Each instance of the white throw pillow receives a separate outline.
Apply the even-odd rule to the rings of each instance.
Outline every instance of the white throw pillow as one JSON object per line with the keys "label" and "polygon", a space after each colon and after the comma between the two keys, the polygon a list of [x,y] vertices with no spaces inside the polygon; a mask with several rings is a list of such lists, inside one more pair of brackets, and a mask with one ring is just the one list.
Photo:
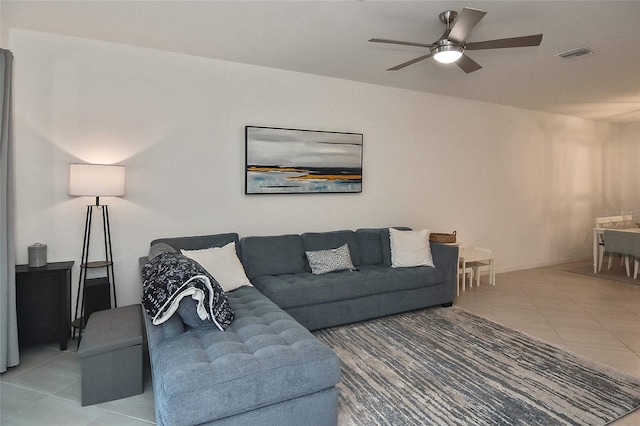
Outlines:
{"label": "white throw pillow", "polygon": [[216,247],[199,250],[180,250],[183,255],[192,259],[198,263],[215,278],[225,292],[231,291],[242,286],[252,286],[237,255],[234,241],[222,247]]}
{"label": "white throw pillow", "polygon": [[425,266],[434,267],[429,240],[430,230],[426,229],[418,231],[401,231],[391,228],[389,229],[390,237],[391,252],[392,268],[404,267]]}

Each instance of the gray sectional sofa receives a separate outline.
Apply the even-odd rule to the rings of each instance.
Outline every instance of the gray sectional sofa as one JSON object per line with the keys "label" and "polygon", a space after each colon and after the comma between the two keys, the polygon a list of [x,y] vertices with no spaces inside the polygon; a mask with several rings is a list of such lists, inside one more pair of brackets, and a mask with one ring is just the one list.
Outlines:
{"label": "gray sectional sofa", "polygon": [[[308,331],[436,305],[450,306],[454,298],[458,249],[453,246],[430,244],[435,267],[392,268],[388,228],[292,235],[239,237],[235,233],[193,237],[155,239],[150,245],[164,243],[174,248],[191,250],[222,246],[235,241],[238,256],[253,287],[245,286],[225,293],[236,318],[223,333],[215,328],[188,328],[177,314],[159,326],[154,326],[148,316],[144,314],[152,371],[157,425],[188,425],[205,424],[228,425],[335,425],[337,421],[337,392],[335,385],[340,381],[340,365],[337,355]],[[345,271],[316,275],[310,270],[304,251],[332,249],[347,243],[356,271]],[[140,258],[140,266],[144,265],[149,258]]]}
{"label": "gray sectional sofa", "polygon": [[[241,241],[241,257],[248,277],[256,288],[309,330],[319,329],[431,306],[452,303],[454,297],[457,255],[457,248],[439,244],[431,244],[435,267],[391,268],[391,253],[388,229],[360,229],[356,231],[338,231],[297,235],[244,237]],[[312,274],[305,258],[305,252],[339,247],[348,243],[353,263],[358,272],[344,271],[321,275]]]}

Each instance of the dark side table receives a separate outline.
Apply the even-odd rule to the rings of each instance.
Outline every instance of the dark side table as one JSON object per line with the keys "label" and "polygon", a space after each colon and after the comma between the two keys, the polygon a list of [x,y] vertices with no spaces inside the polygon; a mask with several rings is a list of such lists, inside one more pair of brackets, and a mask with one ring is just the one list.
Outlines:
{"label": "dark side table", "polygon": [[72,260],[65,262],[53,262],[41,267],[28,267],[28,265],[16,265],[16,293],[18,337],[20,343],[40,343],[58,340],[62,351],[67,349],[67,340],[70,336],[71,316],[70,302],[71,276],[71,269],[74,263]]}

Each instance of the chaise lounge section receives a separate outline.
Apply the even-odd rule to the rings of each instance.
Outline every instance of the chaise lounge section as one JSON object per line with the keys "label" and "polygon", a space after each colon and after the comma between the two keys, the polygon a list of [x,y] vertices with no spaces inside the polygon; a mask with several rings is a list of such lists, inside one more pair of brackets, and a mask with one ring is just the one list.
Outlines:
{"label": "chaise lounge section", "polygon": [[268,424],[273,425],[298,425],[301,419],[313,419],[313,424],[324,425],[335,424],[337,417],[337,391],[335,387],[340,378],[339,361],[335,353],[255,289],[251,287],[242,287],[228,294],[228,300],[235,314],[235,320],[223,333],[214,329],[187,329],[177,314],[160,326],[154,326],[145,314],[145,318],[152,369],[157,425],[193,425],[197,424],[240,425]]}

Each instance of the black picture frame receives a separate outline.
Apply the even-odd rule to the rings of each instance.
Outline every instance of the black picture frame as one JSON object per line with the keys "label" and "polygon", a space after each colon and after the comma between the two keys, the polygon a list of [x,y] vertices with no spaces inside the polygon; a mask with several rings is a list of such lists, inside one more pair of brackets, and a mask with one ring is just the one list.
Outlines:
{"label": "black picture frame", "polygon": [[253,126],[245,126],[245,194],[303,194],[336,193],[362,193],[363,134],[355,133]]}

